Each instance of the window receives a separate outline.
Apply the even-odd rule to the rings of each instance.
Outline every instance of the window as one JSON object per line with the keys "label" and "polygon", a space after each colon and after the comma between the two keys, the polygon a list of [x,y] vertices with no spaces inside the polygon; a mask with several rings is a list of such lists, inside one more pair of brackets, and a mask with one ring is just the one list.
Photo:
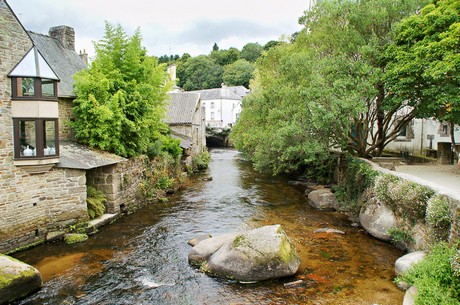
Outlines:
{"label": "window", "polygon": [[15,159],[34,159],[51,157],[55,157],[59,154],[58,131],[58,119],[37,119],[13,118],[14,132],[14,141]]}
{"label": "window", "polygon": [[210,107],[210,108],[214,108],[215,107],[215,103],[213,102],[211,102]]}
{"label": "window", "polygon": [[57,100],[57,80],[26,77],[12,77],[12,99],[20,99]]}
{"label": "window", "polygon": [[214,112],[211,112],[211,120],[214,120],[215,116],[214,117]]}

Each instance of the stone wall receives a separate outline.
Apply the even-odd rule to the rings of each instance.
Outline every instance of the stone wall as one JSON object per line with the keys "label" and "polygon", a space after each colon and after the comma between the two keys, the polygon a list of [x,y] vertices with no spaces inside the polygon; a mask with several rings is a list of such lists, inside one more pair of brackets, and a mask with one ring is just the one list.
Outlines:
{"label": "stone wall", "polygon": [[31,40],[5,2],[0,0],[0,221],[0,252],[7,252],[19,247],[46,240],[52,232],[69,226],[77,222],[87,220],[85,171],[80,170],[54,169],[43,174],[30,175],[20,168],[13,165],[13,129],[11,109],[11,82],[7,75],[20,61],[32,46]]}
{"label": "stone wall", "polygon": [[2,218],[0,225],[0,252],[6,252],[27,245],[46,240],[52,232],[61,230],[73,224],[87,220],[86,195],[86,182],[85,171],[55,168],[44,174],[31,175],[20,169],[11,165],[7,169],[4,165],[0,171],[0,214]]}
{"label": "stone wall", "polygon": [[73,137],[73,132],[70,126],[70,123],[73,118],[72,108],[73,106],[72,99],[64,98],[59,98],[59,105],[58,103],[59,111],[59,136],[60,140],[73,140],[74,136]]}
{"label": "stone wall", "polygon": [[147,157],[141,156],[113,165],[106,166],[89,170],[87,174],[88,186],[92,186],[101,191],[105,194],[107,199],[106,206],[108,213],[119,213],[132,207],[138,207],[143,204],[143,200],[138,200],[137,195],[140,186],[144,180],[144,170],[145,162]]}
{"label": "stone wall", "polygon": [[[362,162],[366,162],[371,166],[371,170],[383,174],[391,175],[410,182],[426,187],[434,191],[435,194],[439,194],[448,197],[451,204],[451,210],[453,218],[452,224],[450,228],[450,232],[444,232],[449,236],[448,240],[451,244],[460,240],[460,193],[432,182],[404,173],[393,171],[382,167],[365,159],[361,159]],[[367,209],[368,205],[381,206],[387,203],[377,201],[374,188],[370,187],[366,189],[362,189],[365,178],[360,174],[353,177],[353,170],[348,167],[345,158],[339,158],[335,171],[335,181],[344,189],[351,185],[350,189],[353,189],[359,197],[358,204],[361,209],[360,220],[363,212],[368,213]],[[424,219],[410,224],[410,230],[415,242],[409,245],[409,251],[424,249],[426,245],[430,240],[429,231]],[[398,213],[390,212],[394,215],[397,226],[402,225],[401,227],[407,227],[408,219],[407,215],[411,215],[411,211],[405,211],[403,210]],[[379,219],[380,223],[378,225],[381,229],[385,229],[382,224],[383,214],[378,214],[375,219]],[[404,205],[398,203],[400,209],[404,209]],[[355,187],[357,186],[361,187],[361,189]],[[360,172],[365,174],[366,171]]]}

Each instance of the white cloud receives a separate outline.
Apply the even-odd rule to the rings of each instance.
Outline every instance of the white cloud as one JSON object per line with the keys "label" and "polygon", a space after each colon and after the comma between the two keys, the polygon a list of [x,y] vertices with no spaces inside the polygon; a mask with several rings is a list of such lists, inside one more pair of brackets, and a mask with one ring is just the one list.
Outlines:
{"label": "white cloud", "polygon": [[[85,49],[92,55],[93,49],[91,41],[96,41],[102,38],[104,30],[104,21],[121,25],[130,34],[139,26],[143,37],[143,42],[150,54],[159,56],[165,54],[182,54],[186,52],[192,55],[209,54],[214,41],[222,48],[236,47],[240,48],[249,42],[258,42],[264,45],[268,40],[276,39],[283,35],[288,35],[300,29],[297,23],[298,19],[308,7],[309,0],[293,0],[285,1],[235,0],[231,1],[211,0],[186,0],[166,1],[133,0],[129,1],[111,0],[7,0],[24,25],[26,29],[46,34],[50,27],[65,24],[75,28],[77,50]],[[236,45],[227,45],[233,41]]]}

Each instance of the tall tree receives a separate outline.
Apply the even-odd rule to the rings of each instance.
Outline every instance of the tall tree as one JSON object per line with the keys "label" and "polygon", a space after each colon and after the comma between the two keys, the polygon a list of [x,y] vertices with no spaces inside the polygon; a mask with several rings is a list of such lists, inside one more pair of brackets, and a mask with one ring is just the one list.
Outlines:
{"label": "tall tree", "polygon": [[419,0],[338,0],[321,2],[299,20],[305,25],[305,30],[299,33],[291,44],[283,44],[268,50],[256,63],[256,78],[251,87],[255,93],[243,101],[243,112],[232,132],[237,148],[243,151],[254,163],[257,169],[266,169],[274,173],[295,171],[315,160],[328,158],[328,152],[333,148],[348,149],[361,156],[367,156],[372,153],[379,155],[385,146],[404,124],[414,116],[409,112],[402,122],[394,123],[394,114],[405,107],[402,103],[397,104],[386,98],[387,92],[383,78],[385,62],[380,54],[391,41],[393,28],[398,21],[416,11]]}
{"label": "tall tree", "polygon": [[261,55],[263,48],[260,44],[256,43],[247,43],[242,49],[239,55],[239,59],[244,59],[250,62],[254,63],[257,59]]}
{"label": "tall tree", "polygon": [[168,130],[167,126],[162,120],[165,114],[165,102],[169,85],[165,86],[167,75],[163,66],[158,64],[157,59],[146,55],[146,51],[141,44],[142,39],[138,29],[130,38],[120,25],[116,26],[106,23],[104,38],[95,44],[96,57],[88,69],[78,72],[75,76],[75,92],[77,97],[74,101],[73,111],[76,118],[72,125],[77,140],[85,144],[105,150],[111,151],[121,156],[130,157],[146,152],[149,145],[154,141],[164,137]]}
{"label": "tall tree", "polygon": [[388,49],[386,54],[389,62],[386,71],[386,80],[389,87],[389,98],[399,103],[403,102],[412,107],[416,116],[424,118],[434,117],[442,121],[449,122],[451,127],[451,140],[455,148],[454,124],[460,124],[460,10],[460,2],[455,0],[440,0],[434,1],[423,8],[420,13],[407,18],[398,26],[394,43]]}
{"label": "tall tree", "polygon": [[249,89],[249,83],[253,76],[253,73],[255,68],[253,64],[243,59],[240,59],[235,62],[224,67],[223,80],[226,85],[231,86],[237,86],[242,85]]}
{"label": "tall tree", "polygon": [[201,55],[199,56],[190,58],[184,63],[178,66],[178,72],[180,79],[179,86],[188,91],[192,90],[196,90],[213,88],[217,88],[221,86],[222,80],[223,68],[219,65],[212,59],[205,55]]}

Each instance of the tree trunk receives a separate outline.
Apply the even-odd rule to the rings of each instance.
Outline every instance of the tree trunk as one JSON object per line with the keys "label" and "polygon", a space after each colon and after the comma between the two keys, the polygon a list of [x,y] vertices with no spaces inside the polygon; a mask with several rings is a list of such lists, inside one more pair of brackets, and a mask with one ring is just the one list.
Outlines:
{"label": "tree trunk", "polygon": [[384,126],[385,114],[383,108],[383,102],[385,95],[383,84],[379,83],[378,82],[377,87],[378,93],[376,99],[377,122],[377,137],[376,156],[382,156],[383,151],[385,146],[385,133]]}

